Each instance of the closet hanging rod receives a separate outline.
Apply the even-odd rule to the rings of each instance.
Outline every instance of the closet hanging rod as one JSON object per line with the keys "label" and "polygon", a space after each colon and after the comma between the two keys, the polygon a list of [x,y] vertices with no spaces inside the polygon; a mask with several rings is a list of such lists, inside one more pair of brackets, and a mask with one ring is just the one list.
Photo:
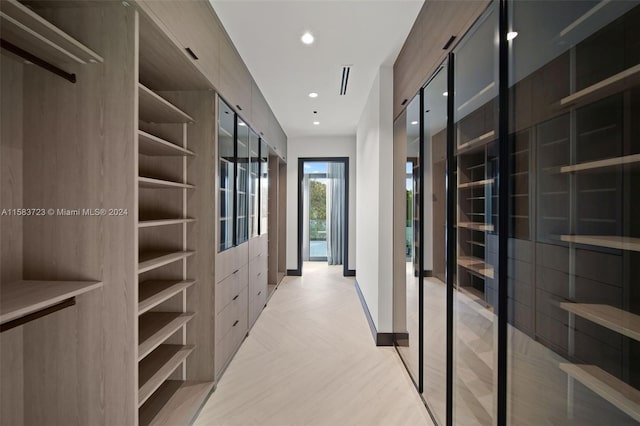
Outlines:
{"label": "closet hanging rod", "polygon": [[75,305],[76,301],[75,297],[72,297],[54,305],[48,307],[15,319],[4,323],[0,325],[0,332],[4,332],[27,323]]}
{"label": "closet hanging rod", "polygon": [[72,83],[76,83],[76,75],[72,73],[69,73],[30,53],[11,43],[3,39],[0,39],[0,47],[44,69],[65,79]]}

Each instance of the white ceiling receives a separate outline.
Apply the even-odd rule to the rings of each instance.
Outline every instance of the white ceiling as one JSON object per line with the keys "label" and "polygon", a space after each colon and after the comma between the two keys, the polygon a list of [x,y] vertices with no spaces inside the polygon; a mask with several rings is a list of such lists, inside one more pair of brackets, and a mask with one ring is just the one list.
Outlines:
{"label": "white ceiling", "polygon": [[[288,137],[355,134],[357,125],[378,68],[383,64],[392,65],[407,36],[424,0],[210,0],[215,10]],[[346,96],[339,96],[342,65],[352,65]],[[299,39],[306,30],[316,36],[313,45],[304,45]],[[310,92],[320,93],[316,99],[308,98]],[[320,122],[319,127],[312,124],[316,120]]]}

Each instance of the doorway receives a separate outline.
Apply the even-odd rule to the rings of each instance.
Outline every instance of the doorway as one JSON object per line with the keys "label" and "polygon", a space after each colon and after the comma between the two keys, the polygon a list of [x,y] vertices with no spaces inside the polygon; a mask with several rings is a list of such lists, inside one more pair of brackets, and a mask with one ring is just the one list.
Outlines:
{"label": "doorway", "polygon": [[331,158],[299,158],[298,170],[298,268],[295,275],[302,275],[303,262],[325,262],[331,265],[343,265],[343,275],[348,276],[348,235],[349,165],[348,158],[340,157]]}

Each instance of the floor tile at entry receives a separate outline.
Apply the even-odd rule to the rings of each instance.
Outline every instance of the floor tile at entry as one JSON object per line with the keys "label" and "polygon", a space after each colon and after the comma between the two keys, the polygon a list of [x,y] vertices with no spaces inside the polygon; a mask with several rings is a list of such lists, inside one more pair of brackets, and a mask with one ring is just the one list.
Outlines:
{"label": "floor tile at entry", "polygon": [[195,422],[196,426],[217,425],[432,425],[429,417],[406,372],[393,348],[375,346],[352,279],[341,277],[342,266],[328,266],[325,262],[304,263],[304,277],[286,277],[277,290],[245,341]]}

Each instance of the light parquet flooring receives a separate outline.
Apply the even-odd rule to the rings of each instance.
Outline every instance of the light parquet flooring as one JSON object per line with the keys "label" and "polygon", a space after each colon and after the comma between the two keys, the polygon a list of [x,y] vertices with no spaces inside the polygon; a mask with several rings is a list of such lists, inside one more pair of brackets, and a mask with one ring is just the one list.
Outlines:
{"label": "light parquet flooring", "polygon": [[217,388],[195,421],[195,426],[216,425],[432,425],[430,419],[394,348],[375,346],[352,279],[341,277],[342,267],[318,262],[304,264],[304,277],[286,277],[276,291],[220,381]]}

